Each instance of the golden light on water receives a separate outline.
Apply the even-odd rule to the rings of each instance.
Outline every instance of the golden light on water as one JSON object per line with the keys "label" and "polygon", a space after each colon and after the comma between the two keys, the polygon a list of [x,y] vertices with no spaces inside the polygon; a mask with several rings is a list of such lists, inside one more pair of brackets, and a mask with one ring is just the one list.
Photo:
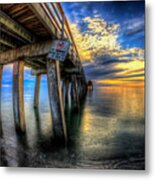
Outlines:
{"label": "golden light on water", "polygon": [[144,134],[144,88],[140,88],[130,87],[132,88],[124,87],[118,87],[98,87],[97,92],[97,97],[95,98],[91,97],[91,101],[86,107],[83,113],[83,117],[81,123],[80,131],[81,137],[79,143],[79,151],[91,159],[95,158],[96,154],[99,154],[100,159],[109,157],[113,157],[113,156],[118,150],[118,153],[124,148],[127,141],[121,144],[122,138],[125,138],[133,136],[143,136]]}

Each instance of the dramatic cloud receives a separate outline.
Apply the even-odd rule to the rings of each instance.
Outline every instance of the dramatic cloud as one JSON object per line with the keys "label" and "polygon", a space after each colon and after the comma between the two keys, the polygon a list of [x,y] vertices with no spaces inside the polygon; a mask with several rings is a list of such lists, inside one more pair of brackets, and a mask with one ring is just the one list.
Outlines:
{"label": "dramatic cloud", "polygon": [[81,33],[80,29],[77,24],[73,23],[70,23],[71,28],[74,35],[74,37],[76,40],[77,47],[78,47],[81,58],[84,61],[89,60],[91,61],[95,59],[95,57],[97,57],[101,55],[109,53],[112,51],[119,50],[120,48],[120,46],[118,42],[117,41],[119,25],[118,24],[108,23],[103,19],[101,18],[93,18],[87,17],[82,20],[83,22],[86,26],[85,31],[84,29]]}

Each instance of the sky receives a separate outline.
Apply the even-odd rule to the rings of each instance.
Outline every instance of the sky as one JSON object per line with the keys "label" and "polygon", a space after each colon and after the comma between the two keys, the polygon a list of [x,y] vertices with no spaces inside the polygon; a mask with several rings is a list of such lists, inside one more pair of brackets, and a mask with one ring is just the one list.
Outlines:
{"label": "sky", "polygon": [[62,3],[63,8],[67,17],[75,40],[80,56],[82,62],[85,70],[87,79],[91,79],[97,82],[100,86],[111,85],[144,86],[144,37],[144,28],[145,6],[145,1],[103,1],[101,2],[68,2]]}

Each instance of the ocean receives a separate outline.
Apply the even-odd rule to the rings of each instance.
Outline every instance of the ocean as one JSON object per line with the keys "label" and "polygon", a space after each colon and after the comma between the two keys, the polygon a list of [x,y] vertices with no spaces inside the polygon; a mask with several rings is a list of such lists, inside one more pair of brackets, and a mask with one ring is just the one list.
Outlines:
{"label": "ocean", "polygon": [[145,128],[144,105],[144,87],[102,86],[104,87],[94,86],[94,91],[88,91],[86,98],[80,103],[80,112],[75,112],[71,110],[71,102],[65,110],[68,138],[68,142],[66,146],[59,146],[52,141],[53,134],[52,129],[52,123],[49,106],[47,86],[46,75],[41,83],[39,111],[34,111],[33,105],[34,87],[34,80],[27,82],[25,79],[24,90],[25,110],[26,132],[25,136],[18,135],[15,131],[12,104],[12,83],[8,84],[2,85],[2,117],[3,137],[1,140],[1,149],[2,153],[1,160],[1,166],[22,167],[44,167],[67,168],[76,168],[109,169],[145,169]]}

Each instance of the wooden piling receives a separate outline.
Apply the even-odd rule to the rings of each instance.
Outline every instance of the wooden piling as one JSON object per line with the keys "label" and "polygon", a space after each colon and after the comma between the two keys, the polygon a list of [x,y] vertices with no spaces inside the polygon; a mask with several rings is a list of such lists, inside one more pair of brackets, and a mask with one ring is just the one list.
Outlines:
{"label": "wooden piling", "polygon": [[24,70],[24,61],[22,60],[18,60],[20,61],[16,61],[13,65],[13,108],[15,124],[17,132],[19,132],[24,133],[26,130],[25,120],[24,111],[24,99],[23,86]]}
{"label": "wooden piling", "polygon": [[62,92],[62,96],[64,108],[65,110],[65,90],[66,92],[65,84],[65,80],[62,80],[62,85],[61,86]]}
{"label": "wooden piling", "polygon": [[2,85],[2,79],[3,67],[4,66],[0,65],[0,136],[1,138],[3,133],[2,130],[2,122],[1,109],[1,99]]}
{"label": "wooden piling", "polygon": [[68,104],[68,98],[69,84],[69,80],[67,78],[65,81],[65,103]]}
{"label": "wooden piling", "polygon": [[80,108],[79,100],[78,87],[77,79],[75,75],[72,75],[72,85],[71,89],[72,103],[73,107],[75,110],[79,110]]}
{"label": "wooden piling", "polygon": [[63,97],[64,107],[64,109],[67,104],[68,106],[68,97],[69,85],[69,81],[66,77],[63,81],[62,86],[62,93]]}
{"label": "wooden piling", "polygon": [[78,81],[78,90],[79,100],[82,99],[82,88],[81,79],[76,80]]}
{"label": "wooden piling", "polygon": [[34,98],[34,108],[38,109],[39,105],[39,101],[40,89],[41,73],[40,75],[39,73],[36,77],[35,83],[35,87]]}
{"label": "wooden piling", "polygon": [[47,71],[48,85],[49,99],[51,112],[53,124],[53,128],[54,134],[56,139],[67,140],[66,121],[65,123],[64,109],[63,105],[62,92],[60,82],[60,71],[59,62],[57,61],[51,60],[47,60]]}

